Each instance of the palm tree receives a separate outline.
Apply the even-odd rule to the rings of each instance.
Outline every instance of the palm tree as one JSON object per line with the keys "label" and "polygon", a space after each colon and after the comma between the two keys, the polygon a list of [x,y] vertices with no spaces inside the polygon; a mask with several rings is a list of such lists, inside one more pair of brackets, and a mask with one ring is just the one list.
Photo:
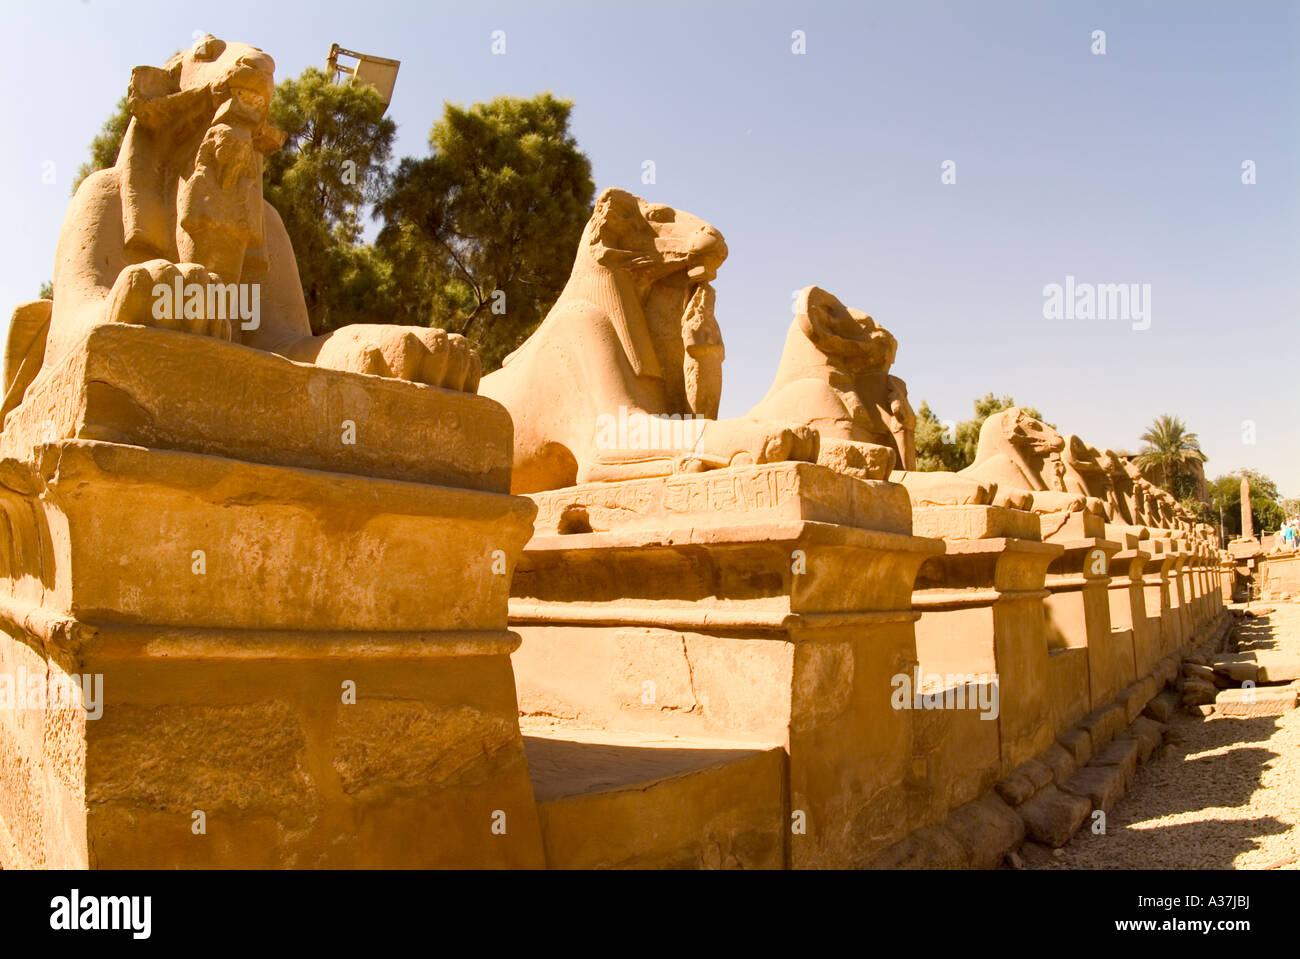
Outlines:
{"label": "palm tree", "polygon": [[1163,414],[1156,418],[1151,427],[1140,437],[1145,445],[1133,461],[1139,469],[1152,475],[1158,485],[1170,491],[1191,462],[1206,462],[1206,456],[1200,449],[1198,435],[1187,431],[1186,425],[1179,417]]}

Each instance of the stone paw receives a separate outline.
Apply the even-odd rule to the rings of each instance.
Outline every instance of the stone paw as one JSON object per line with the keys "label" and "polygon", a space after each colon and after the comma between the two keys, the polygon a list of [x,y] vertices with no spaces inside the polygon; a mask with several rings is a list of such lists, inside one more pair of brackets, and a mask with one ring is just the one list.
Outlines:
{"label": "stone paw", "polygon": [[463,336],[437,329],[407,326],[357,324],[328,334],[314,361],[320,366],[401,379],[447,389],[476,393],[481,375],[481,364],[478,356]]}
{"label": "stone paw", "polygon": [[[105,302],[105,322],[155,327],[210,336],[229,341],[232,335],[231,320],[220,316],[218,310],[208,311],[210,286],[221,284],[221,279],[200,264],[192,263],[175,264],[163,259],[155,259],[126,267],[118,276]],[[186,310],[186,304],[195,298],[197,289],[201,308]]]}

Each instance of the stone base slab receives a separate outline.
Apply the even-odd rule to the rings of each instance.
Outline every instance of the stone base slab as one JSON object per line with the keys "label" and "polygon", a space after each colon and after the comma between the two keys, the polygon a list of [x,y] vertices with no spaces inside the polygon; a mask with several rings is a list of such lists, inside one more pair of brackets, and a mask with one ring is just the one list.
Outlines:
{"label": "stone base slab", "polygon": [[405,630],[504,628],[510,572],[531,528],[532,504],[522,497],[247,463],[190,453],[156,451],[80,439],[42,448],[39,471],[9,462],[0,492],[10,511],[10,546],[0,556],[10,595],[89,621],[238,628]]}
{"label": "stone base slab", "polygon": [[[794,868],[861,866],[907,824],[903,788],[911,766],[910,717],[891,703],[892,679],[916,665],[911,598],[917,567],[945,548],[939,541],[854,525],[789,519],[761,522],[744,513],[653,528],[635,522],[604,531],[534,536],[512,583],[511,624],[524,638],[515,660],[521,711],[615,732],[723,739],[761,749],[780,747],[786,759],[789,806],[807,825],[789,840],[789,861]],[[875,495],[906,498],[904,488],[835,476],[810,465],[786,464],[781,468],[745,468],[690,478],[731,488],[734,482],[783,476],[801,484],[768,505],[779,515],[841,517],[897,528],[891,514],[861,513]],[[823,488],[866,497],[852,502],[820,500]],[[673,478],[650,481],[665,491]]]}
{"label": "stone base slab", "polygon": [[524,723],[525,743],[549,868],[779,869],[785,867],[789,813],[785,787],[787,775],[784,749],[760,749],[724,741],[655,737],[528,721]]}
{"label": "stone base slab", "polygon": [[[541,867],[543,856],[535,804],[520,736],[509,654],[518,638],[504,630],[462,634],[367,634],[150,629],[97,626],[73,656],[73,672],[101,677],[100,717],[79,710],[48,711],[38,726],[48,731],[42,743],[17,737],[0,722],[0,755],[17,753],[65,786],[63,793],[26,791],[2,811],[7,833],[24,837],[13,850],[0,849],[0,864],[80,868]],[[10,625],[0,637],[6,659],[29,646]],[[31,836],[33,816],[45,824],[45,838]],[[71,671],[51,661],[55,673]]]}
{"label": "stone base slab", "polygon": [[605,532],[636,529],[653,530],[745,523],[764,524],[794,521],[828,523],[906,535],[912,533],[911,509],[906,487],[885,481],[862,480],[810,463],[785,462],[620,482],[590,483],[530,495],[539,507],[536,522],[538,534]]}
{"label": "stone base slab", "polygon": [[503,493],[509,493],[514,429],[505,408],[486,397],[388,378],[331,370],[296,362],[268,352],[192,334],[122,324],[95,327],[58,365],[43,370],[30,386],[21,405],[6,418],[0,442],[0,456],[28,460],[32,448],[74,438],[223,457],[236,460]]}
{"label": "stone base slab", "polygon": [[[1016,768],[984,795],[941,820],[939,825],[924,826],[886,849],[870,864],[873,869],[932,869],[993,868],[1017,850],[1025,838],[1051,846],[1062,846],[1081,828],[1087,828],[1091,811],[1110,809],[1132,784],[1136,767],[1149,761],[1163,741],[1166,725],[1145,715],[1133,715],[1159,702],[1169,706],[1167,694],[1152,695],[1176,677],[1179,659],[1170,655],[1161,660],[1151,673],[1126,689],[1118,702],[1093,712],[1059,735],[1057,743]],[[1024,823],[1020,830],[989,830],[989,844],[978,863],[969,853],[968,844],[959,841],[961,824],[968,821],[971,806],[992,801],[1014,812]],[[1229,620],[1222,612],[1197,635],[1203,645],[1220,643]],[[1284,688],[1288,697],[1295,696],[1299,683]],[[1252,690],[1255,694],[1277,692],[1275,688]]]}
{"label": "stone base slab", "polygon": [[1037,540],[1040,535],[1039,518],[1030,512],[1002,507],[971,505],[957,506],[940,506],[914,507],[912,511],[912,531],[914,535],[955,540],[1006,538]]}

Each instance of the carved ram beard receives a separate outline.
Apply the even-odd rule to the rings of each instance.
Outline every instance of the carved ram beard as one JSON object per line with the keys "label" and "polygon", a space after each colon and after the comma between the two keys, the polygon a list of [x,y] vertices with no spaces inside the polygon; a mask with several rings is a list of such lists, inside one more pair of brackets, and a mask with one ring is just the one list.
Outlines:
{"label": "carved ram beard", "polygon": [[[715,293],[704,271],[681,270],[652,285],[644,306],[647,324],[663,372],[667,397],[671,409],[687,411],[708,418],[716,418],[720,399],[722,342],[714,313]],[[688,353],[687,342],[694,344]]]}
{"label": "carved ram beard", "polygon": [[176,243],[182,261],[201,263],[227,282],[238,282],[246,250],[260,246],[262,239],[261,155],[253,144],[256,117],[247,115],[237,97],[225,102],[216,113],[194,149],[191,171],[178,183]]}

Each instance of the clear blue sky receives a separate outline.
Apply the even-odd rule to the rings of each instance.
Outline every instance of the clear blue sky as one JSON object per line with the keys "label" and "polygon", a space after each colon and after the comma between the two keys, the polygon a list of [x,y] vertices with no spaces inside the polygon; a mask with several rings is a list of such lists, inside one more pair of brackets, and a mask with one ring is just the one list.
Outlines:
{"label": "clear blue sky", "polygon": [[[256,44],[276,58],[278,77],[323,64],[330,42],[403,61],[390,114],[399,124],[397,155],[421,154],[443,99],[461,103],[548,90],[575,100],[574,131],[592,161],[597,186],[621,186],[704,217],[724,232],[732,254],[717,281],[718,315],[727,344],[723,414],[742,413],[768,389],[788,324],[792,291],[815,282],[878,319],[901,343],[894,371],[943,418],[966,418],[973,397],[993,389],[1040,408],[1049,420],[1097,445],[1134,448],[1143,429],[1159,412],[1179,413],[1201,437],[1211,475],[1242,467],[1261,469],[1293,497],[1300,487],[1300,3],[1272,2],[565,3],[143,2],[46,2],[3,5],[0,187],[9,227],[0,235],[0,323],[47,278],[72,176],[137,64],[160,64],[198,31]],[[1069,275],[1081,282],[1151,284],[1151,327],[1140,332],[1123,320],[1045,320],[1042,288]],[[506,55],[491,54],[491,32],[506,31]],[[1092,55],[1092,31],[1105,30],[1107,54]],[[791,53],[793,30],[806,32],[806,55]],[[956,163],[957,184],[939,181],[944,160]],[[1242,185],[1241,164],[1255,162],[1258,183]],[[656,184],[640,183],[645,159],[656,163]],[[1254,421],[1256,444],[1242,443],[1246,420]],[[57,182],[41,182],[49,160]]]}

